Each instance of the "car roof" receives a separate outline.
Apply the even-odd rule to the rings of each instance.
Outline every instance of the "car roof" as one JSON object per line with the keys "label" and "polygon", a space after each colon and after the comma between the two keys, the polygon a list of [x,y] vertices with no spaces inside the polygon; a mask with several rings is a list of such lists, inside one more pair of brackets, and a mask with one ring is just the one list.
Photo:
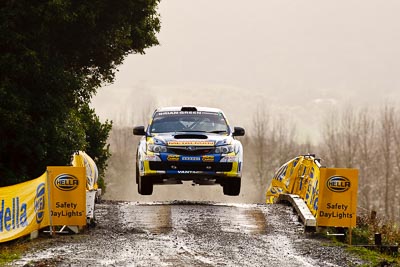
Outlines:
{"label": "car roof", "polygon": [[198,111],[215,112],[219,112],[223,113],[221,109],[215,108],[206,107],[188,106],[174,106],[172,107],[165,107],[157,108],[155,112],[159,112],[174,111],[179,111],[187,109],[189,110],[190,109],[193,111]]}

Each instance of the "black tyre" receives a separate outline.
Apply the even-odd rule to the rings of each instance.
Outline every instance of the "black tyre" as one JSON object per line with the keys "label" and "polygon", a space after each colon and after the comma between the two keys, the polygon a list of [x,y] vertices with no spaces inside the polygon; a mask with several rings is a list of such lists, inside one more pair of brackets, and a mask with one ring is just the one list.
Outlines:
{"label": "black tyre", "polygon": [[136,166],[136,184],[140,183],[139,182],[139,174],[140,176],[139,172],[139,168],[137,163]]}
{"label": "black tyre", "polygon": [[153,189],[153,185],[152,181],[150,177],[144,177],[139,175],[138,180],[138,193],[142,195],[152,195]]}
{"label": "black tyre", "polygon": [[238,196],[240,194],[241,184],[241,179],[239,178],[235,178],[224,183],[223,186],[223,191],[224,195],[234,196]]}

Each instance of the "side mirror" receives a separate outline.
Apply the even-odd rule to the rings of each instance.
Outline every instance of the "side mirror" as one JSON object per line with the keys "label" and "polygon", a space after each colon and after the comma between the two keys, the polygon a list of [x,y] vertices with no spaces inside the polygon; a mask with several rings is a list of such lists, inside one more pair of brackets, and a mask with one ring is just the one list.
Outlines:
{"label": "side mirror", "polygon": [[146,133],[145,134],[145,130],[144,126],[137,126],[133,128],[133,135],[145,135]]}
{"label": "side mirror", "polygon": [[245,129],[241,127],[234,127],[233,137],[234,136],[244,136],[245,134]]}

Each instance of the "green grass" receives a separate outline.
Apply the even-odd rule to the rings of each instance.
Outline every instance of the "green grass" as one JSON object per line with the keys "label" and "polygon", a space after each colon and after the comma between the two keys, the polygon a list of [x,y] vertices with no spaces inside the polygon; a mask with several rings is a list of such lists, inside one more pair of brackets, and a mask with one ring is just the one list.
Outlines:
{"label": "green grass", "polygon": [[[382,245],[387,246],[397,246],[400,242],[400,231],[398,222],[389,220],[368,214],[366,214],[357,216],[357,227],[352,229],[352,245],[348,246],[349,236],[349,230],[346,228],[346,241],[342,240],[343,241],[342,245],[347,247],[350,252],[366,262],[370,263],[362,266],[366,267],[376,267],[380,266],[395,267],[400,267],[400,258],[399,253],[381,252],[375,245],[375,233],[381,233]],[[329,238],[335,242],[340,243],[336,237]],[[329,231],[335,232],[335,229],[324,229]]]}
{"label": "green grass", "polygon": [[[381,252],[379,250],[374,244],[374,239],[375,233],[381,233],[382,237],[382,243],[385,247],[390,245],[394,246],[400,243],[400,236],[398,224],[385,220],[376,218],[372,220],[367,216],[359,216],[357,222],[357,227],[352,229],[352,245],[349,245],[349,230],[345,229],[346,236],[344,241],[337,236],[328,236],[332,243],[327,244],[322,242],[321,246],[330,246],[335,245],[344,247],[352,254],[364,261],[368,263],[360,266],[369,267],[379,267],[383,266],[388,267],[400,267],[400,258],[399,253]],[[329,227],[325,228],[320,227],[318,235],[319,234],[325,235],[326,232],[335,233],[343,232],[343,229]]]}
{"label": "green grass", "polygon": [[28,239],[30,238],[24,237],[26,238],[21,238],[14,240],[2,243],[0,243],[0,266],[4,266],[5,264],[10,263],[15,260],[20,259],[25,251],[30,248],[33,244],[32,240]]}
{"label": "green grass", "polygon": [[21,256],[21,252],[19,248],[3,248],[3,246],[0,246],[1,250],[0,255],[0,266],[2,266],[15,260],[19,259]]}
{"label": "green grass", "polygon": [[373,250],[358,246],[350,246],[346,249],[357,256],[361,259],[370,263],[371,264],[362,265],[360,266],[368,267],[383,266],[398,267],[400,266],[400,262],[398,257],[396,257],[389,255],[383,254]]}

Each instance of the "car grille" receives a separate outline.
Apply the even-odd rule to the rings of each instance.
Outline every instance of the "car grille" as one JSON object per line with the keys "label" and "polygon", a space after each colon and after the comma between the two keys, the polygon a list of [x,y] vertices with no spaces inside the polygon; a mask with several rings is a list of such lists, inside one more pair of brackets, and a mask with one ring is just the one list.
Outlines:
{"label": "car grille", "polygon": [[172,153],[179,155],[186,155],[190,156],[197,155],[204,155],[209,153],[214,150],[214,147],[182,147],[178,148],[169,148],[169,151]]}
{"label": "car grille", "polygon": [[196,171],[208,171],[223,172],[227,172],[232,170],[232,163],[226,163],[204,162],[149,162],[150,169],[153,170],[173,170]]}

